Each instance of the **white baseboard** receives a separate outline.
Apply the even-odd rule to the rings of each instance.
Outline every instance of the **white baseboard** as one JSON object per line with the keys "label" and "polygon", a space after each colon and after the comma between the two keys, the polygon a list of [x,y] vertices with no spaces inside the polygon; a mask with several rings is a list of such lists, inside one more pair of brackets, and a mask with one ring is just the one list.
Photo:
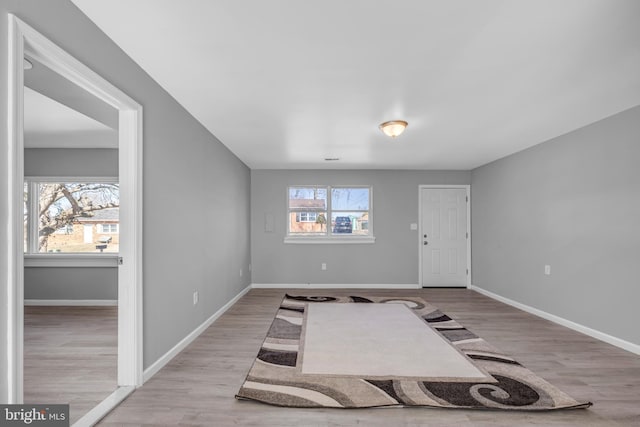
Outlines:
{"label": "white baseboard", "polygon": [[116,300],[59,300],[37,299],[24,299],[24,306],[118,306],[118,301]]}
{"label": "white baseboard", "polygon": [[256,289],[421,289],[420,285],[416,284],[319,284],[315,283],[293,284],[276,284],[268,283],[264,284],[258,283],[254,283],[250,286]]}
{"label": "white baseboard", "polygon": [[244,288],[241,292],[228,302],[178,343],[143,372],[143,384],[147,381],[171,360],[192,342],[216,320],[223,314],[251,289],[251,285]]}
{"label": "white baseboard", "polygon": [[640,345],[632,343],[574,322],[535,308],[501,296],[473,285],[469,288],[491,298],[527,312],[579,332],[638,355],[640,355]]}
{"label": "white baseboard", "polygon": [[120,386],[110,395],[99,404],[88,412],[72,425],[72,427],[91,427],[98,423],[103,418],[112,410],[128,397],[136,388],[132,386]]}

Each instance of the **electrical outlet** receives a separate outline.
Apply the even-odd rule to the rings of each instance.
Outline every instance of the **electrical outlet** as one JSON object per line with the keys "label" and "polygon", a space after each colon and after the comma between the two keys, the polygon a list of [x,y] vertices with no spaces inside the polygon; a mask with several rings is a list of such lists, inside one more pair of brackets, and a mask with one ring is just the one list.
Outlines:
{"label": "electrical outlet", "polygon": [[193,305],[195,306],[199,301],[199,295],[198,291],[194,291],[193,296]]}
{"label": "electrical outlet", "polygon": [[551,266],[549,265],[545,265],[544,270],[545,275],[550,275],[551,273]]}
{"label": "electrical outlet", "polygon": [[326,263],[322,263],[321,266],[321,270],[327,270],[327,265]]}

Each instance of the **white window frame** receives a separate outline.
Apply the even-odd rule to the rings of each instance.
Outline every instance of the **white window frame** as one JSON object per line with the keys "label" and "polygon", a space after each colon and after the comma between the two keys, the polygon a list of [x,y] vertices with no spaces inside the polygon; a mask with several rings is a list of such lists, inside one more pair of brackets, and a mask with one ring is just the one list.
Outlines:
{"label": "white window frame", "polygon": [[118,177],[56,176],[25,176],[24,180],[28,185],[29,198],[28,202],[27,247],[28,251],[24,255],[24,267],[118,267],[119,253],[46,253],[38,252],[38,221],[31,220],[36,217],[39,209],[37,198],[31,196],[38,193],[38,184],[43,183],[78,182],[95,183],[119,183]]}
{"label": "white window frame", "polygon": [[[371,244],[375,243],[373,223],[373,187],[370,185],[325,185],[314,184],[310,185],[289,185],[286,189],[286,218],[284,243],[289,244]],[[327,229],[326,234],[299,236],[301,235],[290,234],[290,220],[292,212],[289,205],[289,196],[291,188],[321,188],[326,190],[327,194],[326,209]],[[331,194],[331,189],[340,189],[343,188],[359,188],[368,189],[369,193],[369,209],[361,212],[368,212],[369,216],[368,225],[368,230],[369,234],[366,236],[336,233],[334,234],[331,228],[332,217]],[[345,212],[342,209],[335,212]],[[350,210],[347,212],[352,212],[355,210]]]}

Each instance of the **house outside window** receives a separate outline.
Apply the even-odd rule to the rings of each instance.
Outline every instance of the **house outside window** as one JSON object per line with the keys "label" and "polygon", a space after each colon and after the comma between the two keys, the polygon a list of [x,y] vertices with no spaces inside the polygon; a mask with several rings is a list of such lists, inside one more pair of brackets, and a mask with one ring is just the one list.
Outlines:
{"label": "house outside window", "polygon": [[365,186],[288,186],[287,211],[288,223],[287,238],[316,238],[320,240],[337,240],[365,238],[372,238],[371,215],[372,206],[371,199],[371,187]]}

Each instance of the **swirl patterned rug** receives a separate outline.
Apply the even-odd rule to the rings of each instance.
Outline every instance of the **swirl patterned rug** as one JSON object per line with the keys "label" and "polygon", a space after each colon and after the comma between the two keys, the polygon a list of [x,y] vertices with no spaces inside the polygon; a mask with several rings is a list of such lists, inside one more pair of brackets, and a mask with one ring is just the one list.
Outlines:
{"label": "swirl patterned rug", "polygon": [[335,297],[327,296],[311,297],[286,295],[269,330],[256,359],[236,397],[287,407],[320,407],[353,408],[404,406],[540,411],[545,410],[588,408],[592,403],[575,400],[496,349],[430,304],[418,297],[395,299],[367,296]]}

